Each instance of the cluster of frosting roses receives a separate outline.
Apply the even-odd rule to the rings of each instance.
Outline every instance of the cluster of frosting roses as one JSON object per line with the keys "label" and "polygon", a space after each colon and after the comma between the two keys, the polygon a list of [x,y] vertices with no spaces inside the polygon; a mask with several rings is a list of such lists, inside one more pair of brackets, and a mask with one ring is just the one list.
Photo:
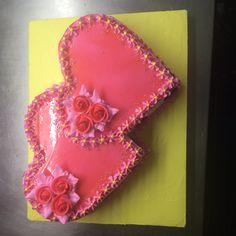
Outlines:
{"label": "cluster of frosting roses", "polygon": [[95,137],[95,130],[103,131],[106,124],[111,121],[112,118],[119,110],[105,103],[105,101],[101,99],[96,91],[94,90],[91,96],[83,84],[80,89],[79,95],[72,98],[74,100],[70,100],[70,104],[66,104],[67,107],[69,107],[68,111],[68,120],[70,121],[72,134],[81,136],[86,137]]}
{"label": "cluster of frosting roses", "polygon": [[38,179],[37,184],[34,189],[25,197],[32,202],[32,204],[44,218],[54,217],[64,224],[68,221],[73,211],[73,208],[80,198],[75,191],[75,187],[78,183],[78,179],[71,174],[67,172],[62,170],[58,165],[49,177],[41,173]]}

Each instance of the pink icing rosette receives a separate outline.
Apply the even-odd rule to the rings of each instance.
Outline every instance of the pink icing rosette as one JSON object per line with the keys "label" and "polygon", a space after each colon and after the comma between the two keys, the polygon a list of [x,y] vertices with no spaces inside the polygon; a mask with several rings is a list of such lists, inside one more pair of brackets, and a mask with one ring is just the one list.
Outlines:
{"label": "pink icing rosette", "polygon": [[62,170],[58,165],[54,170],[51,175],[47,176],[42,173],[39,177],[35,186],[31,192],[29,192],[25,198],[32,202],[33,207],[37,209],[40,214],[45,218],[50,218],[54,217],[58,220],[64,225],[70,218],[73,211],[73,208],[79,200],[80,198],[75,191],[75,187],[78,183],[78,179],[71,174],[67,172]]}
{"label": "pink icing rosette", "polygon": [[67,99],[64,103],[67,110],[68,117],[67,118],[67,123],[69,123],[70,129],[71,134],[75,136],[80,137],[86,138],[95,136],[95,132],[98,131],[103,132],[106,125],[108,123],[112,120],[112,118],[118,111],[118,109],[111,106],[104,101],[94,89],[92,95],[89,93],[84,85],[82,84],[78,95]]}

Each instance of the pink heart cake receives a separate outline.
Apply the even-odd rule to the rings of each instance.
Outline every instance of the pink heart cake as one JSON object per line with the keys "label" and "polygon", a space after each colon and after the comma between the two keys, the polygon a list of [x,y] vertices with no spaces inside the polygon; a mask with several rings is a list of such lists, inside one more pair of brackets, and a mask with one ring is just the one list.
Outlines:
{"label": "pink heart cake", "polygon": [[24,174],[24,191],[26,199],[30,202],[33,208],[45,218],[63,223],[81,218],[96,208],[113,190],[117,188],[139,162],[143,156],[144,151],[129,138],[129,134],[143,118],[149,116],[154,109],[164,101],[179,84],[178,80],[164,64],[138,36],[111,16],[92,14],[80,18],[68,27],[59,43],[59,59],[64,80],[60,85],[54,85],[36,97],[29,106],[25,118],[25,131],[30,145],[34,153],[34,157]]}

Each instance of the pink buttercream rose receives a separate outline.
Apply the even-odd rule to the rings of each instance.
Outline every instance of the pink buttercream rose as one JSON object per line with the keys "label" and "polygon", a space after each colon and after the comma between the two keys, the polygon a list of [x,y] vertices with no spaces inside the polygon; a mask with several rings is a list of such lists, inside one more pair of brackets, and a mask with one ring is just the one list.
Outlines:
{"label": "pink buttercream rose", "polygon": [[35,197],[38,202],[42,204],[46,204],[50,202],[52,198],[52,192],[50,188],[51,187],[45,186],[38,188],[35,193]]}
{"label": "pink buttercream rose", "polygon": [[66,193],[69,189],[70,186],[68,180],[65,176],[62,176],[55,178],[52,183],[51,186],[52,191],[56,194],[59,195],[57,194],[62,194]]}
{"label": "pink buttercream rose", "polygon": [[83,96],[77,96],[73,101],[73,106],[75,111],[78,112],[84,113],[88,112],[89,109],[91,104],[90,100],[87,97]]}
{"label": "pink buttercream rose", "polygon": [[52,201],[51,207],[53,212],[58,216],[64,216],[68,214],[69,213],[70,213],[72,206],[72,204],[70,200],[67,195],[59,195],[55,197]]}
{"label": "pink buttercream rose", "polygon": [[77,117],[76,120],[76,125],[77,129],[79,132],[84,134],[85,133],[89,133],[87,132],[91,131],[92,127],[93,127],[93,123],[90,117],[85,115],[81,115]]}
{"label": "pink buttercream rose", "polygon": [[96,103],[97,104],[93,104],[90,110],[90,113],[91,117],[95,123],[101,122],[105,122],[107,121],[109,117],[109,113],[107,107],[102,104]]}

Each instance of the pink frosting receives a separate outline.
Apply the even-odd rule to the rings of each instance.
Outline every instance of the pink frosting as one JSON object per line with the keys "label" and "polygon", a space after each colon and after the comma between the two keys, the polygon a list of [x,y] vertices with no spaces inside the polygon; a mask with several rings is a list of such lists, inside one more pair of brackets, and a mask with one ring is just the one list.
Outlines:
{"label": "pink frosting", "polygon": [[[118,112],[118,109],[113,107],[104,101],[94,89],[92,94],[86,89],[85,85],[81,85],[78,95],[75,95],[67,98],[64,102],[68,115],[67,124],[69,124],[69,130],[72,135],[78,137],[94,137],[96,132],[96,131],[103,132],[106,124],[112,121],[112,117]],[[82,111],[78,111],[74,106],[75,101],[79,97],[85,101],[83,101],[84,105],[90,107]],[[100,116],[102,116],[101,120],[96,121],[96,117],[94,113],[94,108],[100,108],[100,112],[105,112]],[[91,103],[88,106],[87,103]],[[68,125],[67,128],[68,131]]]}
{"label": "pink frosting", "polygon": [[[53,216],[57,219],[64,225],[69,219],[72,213],[72,206],[77,204],[80,198],[76,191],[76,186],[79,180],[71,174],[66,171],[63,171],[58,165],[53,171],[50,176],[46,176],[45,174],[41,173],[37,179],[37,183],[33,189],[26,195],[26,198],[34,203],[35,207],[40,205],[39,212],[44,218],[48,218]],[[48,200],[44,202],[39,201],[40,197]],[[62,199],[59,203],[59,199],[62,195]],[[41,191],[45,189],[47,191]],[[59,193],[58,190],[62,190]],[[50,192],[50,198],[48,196]],[[61,214],[58,213],[61,212]]]}
{"label": "pink frosting", "polygon": [[[34,160],[28,167],[24,175],[24,189],[25,195],[35,209],[47,219],[60,221],[62,223],[82,217],[95,209],[111,191],[115,189],[128,175],[142,158],[143,154],[142,148],[138,146],[129,138],[129,134],[142,120],[145,116],[150,115],[154,107],[161,104],[179,84],[178,80],[170,71],[139,37],[118,21],[109,16],[94,14],[80,18],[68,27],[59,44],[59,57],[62,71],[65,81],[60,85],[54,85],[43,93],[37,96],[29,106],[25,119],[25,131],[30,145],[34,153]],[[80,178],[79,186],[76,184]]]}

